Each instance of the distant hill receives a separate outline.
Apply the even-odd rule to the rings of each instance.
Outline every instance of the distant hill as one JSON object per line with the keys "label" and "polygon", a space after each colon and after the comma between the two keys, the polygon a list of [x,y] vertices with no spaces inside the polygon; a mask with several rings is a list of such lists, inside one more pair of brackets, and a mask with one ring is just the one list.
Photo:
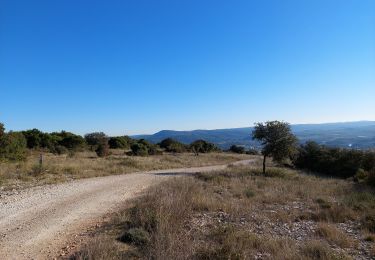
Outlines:
{"label": "distant hill", "polygon": [[[375,121],[361,121],[357,122],[334,123],[314,124],[300,124],[292,125],[292,130],[299,139],[301,143],[311,140],[315,141],[320,144],[335,147],[349,147],[359,149],[375,148]],[[223,129],[211,130],[175,131],[173,130],[163,130],[152,135],[137,135],[132,137],[139,139],[143,138],[153,143],[157,143],[166,138],[170,137],[187,144],[199,139],[203,139],[214,143],[225,150],[234,144],[239,145],[243,145],[247,147],[256,147],[260,145],[256,142],[251,140],[250,136],[253,129],[252,127],[246,127],[244,128]]]}

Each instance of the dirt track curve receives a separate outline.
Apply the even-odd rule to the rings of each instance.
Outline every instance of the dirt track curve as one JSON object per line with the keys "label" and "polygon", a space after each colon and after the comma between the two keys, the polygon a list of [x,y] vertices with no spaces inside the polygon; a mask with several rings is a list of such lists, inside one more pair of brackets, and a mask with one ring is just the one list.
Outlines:
{"label": "dirt track curve", "polygon": [[[134,173],[130,174],[84,179],[61,184],[36,187],[20,191],[16,194],[8,195],[0,194],[0,259],[53,259],[70,238],[78,234],[99,221],[104,215],[116,209],[126,200],[134,197],[142,190],[167,178],[180,174],[224,169],[227,165],[173,169]],[[251,164],[254,160],[244,160],[234,164]]]}

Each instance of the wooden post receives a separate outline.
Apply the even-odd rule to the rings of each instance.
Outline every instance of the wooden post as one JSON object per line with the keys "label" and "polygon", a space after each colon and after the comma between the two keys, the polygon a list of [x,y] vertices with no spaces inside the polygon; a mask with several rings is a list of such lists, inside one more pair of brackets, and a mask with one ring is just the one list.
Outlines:
{"label": "wooden post", "polygon": [[265,175],[266,169],[266,155],[264,155],[263,162],[263,175]]}
{"label": "wooden post", "polygon": [[43,163],[43,155],[44,154],[40,153],[39,162],[39,167],[40,173],[42,171]]}

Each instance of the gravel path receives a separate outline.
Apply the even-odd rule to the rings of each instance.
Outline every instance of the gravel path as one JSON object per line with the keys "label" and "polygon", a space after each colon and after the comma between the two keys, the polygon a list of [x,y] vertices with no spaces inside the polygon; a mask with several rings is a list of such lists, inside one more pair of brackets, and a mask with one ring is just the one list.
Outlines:
{"label": "gravel path", "polygon": [[[101,217],[117,208],[127,199],[134,197],[142,190],[167,178],[181,174],[224,169],[226,165],[175,169],[154,171],[112,176],[83,179],[67,183],[30,188],[13,194],[0,193],[0,259],[52,259],[71,237],[78,234],[99,221]],[[251,164],[254,160],[244,160],[234,164]]]}

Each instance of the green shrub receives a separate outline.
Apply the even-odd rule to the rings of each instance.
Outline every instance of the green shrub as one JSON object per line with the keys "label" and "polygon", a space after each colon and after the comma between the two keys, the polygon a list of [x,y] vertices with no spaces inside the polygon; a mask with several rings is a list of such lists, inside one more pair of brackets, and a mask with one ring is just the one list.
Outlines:
{"label": "green shrub", "polygon": [[67,148],[61,145],[56,145],[51,152],[55,154],[61,155],[62,154],[66,154],[70,151]]}
{"label": "green shrub", "polygon": [[56,139],[58,143],[57,144],[65,147],[70,150],[77,150],[84,147],[85,145],[85,140],[82,136],[73,134],[73,133],[68,132],[64,131],[62,131],[58,133],[52,133],[51,135]]}
{"label": "green shrub", "polygon": [[134,140],[127,136],[120,136],[116,137],[110,137],[108,143],[111,149],[126,149],[130,148],[131,144],[134,143]]}
{"label": "green shrub", "polygon": [[142,156],[152,155],[156,155],[161,154],[161,151],[159,151],[157,146],[149,142],[144,139],[141,139],[132,145],[131,146],[131,155]]}
{"label": "green shrub", "polygon": [[27,143],[26,139],[22,133],[20,132],[8,132],[10,133],[5,133],[1,135],[0,142],[0,158],[4,158],[5,159],[14,161],[23,160],[26,158],[26,153]]}
{"label": "green shrub", "polygon": [[41,131],[37,129],[34,129],[30,130],[22,131],[22,132],[25,137],[27,141],[27,147],[31,149],[47,148],[48,149],[52,152],[54,152],[55,146],[58,145],[59,138],[58,138],[54,135],[48,133],[44,133]]}
{"label": "green shrub", "polygon": [[89,146],[93,147],[97,146],[102,143],[104,139],[107,139],[107,136],[102,132],[95,132],[93,133],[89,133],[84,136],[84,138],[86,142]]}
{"label": "green shrub", "polygon": [[150,235],[147,231],[142,228],[131,228],[123,234],[119,239],[120,241],[126,243],[130,243],[139,246],[143,246],[149,243],[150,241]]}
{"label": "green shrub", "polygon": [[354,177],[354,180],[357,182],[365,181],[368,177],[368,173],[364,170],[361,168],[359,168],[356,173]]}
{"label": "green shrub", "polygon": [[97,155],[97,156],[101,157],[105,157],[109,155],[109,146],[106,140],[103,140],[98,146],[96,150],[95,151]]}
{"label": "green shrub", "polygon": [[243,154],[245,153],[245,147],[242,146],[232,145],[229,150],[230,151],[234,153]]}
{"label": "green shrub", "polygon": [[244,193],[246,194],[244,195],[248,198],[254,197],[255,195],[255,193],[252,189],[248,188],[247,188]]}
{"label": "green shrub", "polygon": [[25,137],[27,141],[27,147],[31,149],[41,147],[41,141],[43,133],[39,130],[37,129],[33,129],[31,130],[27,130],[22,132]]}
{"label": "green shrub", "polygon": [[208,141],[202,140],[197,140],[190,144],[190,150],[196,154],[197,155],[200,153],[207,153],[216,151],[220,151],[220,150],[215,144],[207,142]]}
{"label": "green shrub", "polygon": [[132,154],[136,156],[147,156],[148,154],[148,150],[147,146],[143,145],[145,144],[140,143],[136,143],[131,146],[131,148]]}
{"label": "green shrub", "polygon": [[179,153],[185,152],[187,150],[186,146],[182,143],[175,140],[171,138],[167,138],[167,139],[162,140],[159,144],[160,147],[164,149],[168,152]]}
{"label": "green shrub", "polygon": [[315,142],[307,142],[306,144],[301,146],[298,154],[293,161],[296,167],[306,169],[316,172],[332,176],[346,178],[355,176],[358,173],[363,176],[364,174],[360,169],[367,172],[375,167],[375,153],[370,151],[362,151],[351,149],[330,148],[316,144]]}

